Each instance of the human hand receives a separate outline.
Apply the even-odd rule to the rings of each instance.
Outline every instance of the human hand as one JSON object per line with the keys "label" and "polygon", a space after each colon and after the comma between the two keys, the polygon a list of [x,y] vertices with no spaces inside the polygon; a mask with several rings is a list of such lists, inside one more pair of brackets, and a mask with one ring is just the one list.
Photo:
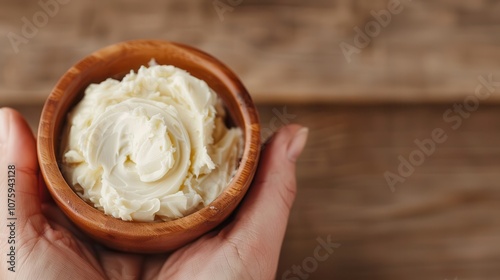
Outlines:
{"label": "human hand", "polygon": [[[15,166],[15,220],[9,220],[8,205],[2,203],[0,211],[0,279],[274,279],[277,268],[279,255],[291,207],[295,198],[296,189],[295,172],[295,161],[302,151],[307,139],[307,130],[297,125],[289,125],[279,130],[264,149],[255,179],[237,211],[224,226],[208,233],[197,240],[169,254],[153,255],[144,255],[118,252],[105,248],[88,238],[72,224],[49,198],[39,174],[35,140],[28,126],[20,114],[11,109],[0,109],[0,199],[6,202],[9,194],[9,166]],[[15,267],[10,272],[9,254],[11,246],[15,246]],[[15,232],[15,244],[8,239]],[[15,229],[9,228],[11,222],[15,222]]]}

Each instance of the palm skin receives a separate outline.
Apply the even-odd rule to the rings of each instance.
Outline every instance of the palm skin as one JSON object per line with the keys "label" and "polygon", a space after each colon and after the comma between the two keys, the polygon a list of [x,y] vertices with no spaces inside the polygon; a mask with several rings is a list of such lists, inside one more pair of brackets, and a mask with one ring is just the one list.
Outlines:
{"label": "palm skin", "polygon": [[279,130],[264,150],[258,170],[249,192],[234,216],[224,226],[169,254],[155,255],[147,255],[124,253],[111,250],[95,243],[73,226],[49,198],[39,174],[35,141],[30,129],[20,114],[11,109],[0,109],[0,184],[0,199],[4,200],[7,196],[7,170],[9,165],[16,165],[16,261],[15,272],[9,271],[5,252],[9,251],[8,237],[10,232],[7,226],[8,212],[6,208],[0,210],[0,250],[2,257],[0,264],[0,279],[224,279],[273,279],[276,272],[281,245],[283,240],[290,209],[295,197],[296,190],[295,173],[295,161],[304,147],[307,137],[307,130],[295,125],[290,125]]}

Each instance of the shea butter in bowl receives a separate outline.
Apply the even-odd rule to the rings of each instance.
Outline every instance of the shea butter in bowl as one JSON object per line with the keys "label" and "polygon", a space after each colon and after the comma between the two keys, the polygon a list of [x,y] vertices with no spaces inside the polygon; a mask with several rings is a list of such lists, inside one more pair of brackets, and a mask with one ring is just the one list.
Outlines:
{"label": "shea butter in bowl", "polygon": [[77,63],[64,74],[48,97],[42,112],[38,136],[38,155],[42,174],[48,189],[60,209],[86,234],[108,247],[128,252],[153,253],[171,251],[186,244],[214,228],[229,216],[243,198],[250,185],[257,167],[260,150],[260,132],[257,113],[249,94],[234,73],[213,57],[191,47],[175,43],[151,40],[138,40],[116,44],[97,51]]}

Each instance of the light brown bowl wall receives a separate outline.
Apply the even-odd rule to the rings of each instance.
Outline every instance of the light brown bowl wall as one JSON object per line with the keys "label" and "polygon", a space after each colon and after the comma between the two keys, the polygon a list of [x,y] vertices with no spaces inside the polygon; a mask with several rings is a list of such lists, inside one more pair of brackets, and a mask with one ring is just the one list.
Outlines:
{"label": "light brown bowl wall", "polygon": [[[244,196],[256,171],[260,150],[260,131],[257,112],[247,91],[233,72],[214,58],[198,50],[181,44],[151,40],[140,40],[121,43],[100,50],[83,59],[65,73],[48,98],[43,109],[38,134],[38,156],[43,177],[52,196],[64,213],[81,229],[91,237],[107,246],[124,251],[139,252],[165,252],[182,246],[212,229],[223,221],[233,211]],[[208,206],[188,216],[173,221],[157,223],[128,222],[108,216],[84,202],[69,186],[60,172],[58,155],[61,141],[61,132],[70,109],[82,98],[85,88],[92,83],[98,83],[110,77],[120,79],[132,70],[136,70],[142,65],[146,65],[153,58],[160,64],[168,64],[187,70],[190,74],[205,81],[223,100],[234,123],[243,129],[245,147],[240,166],[232,182],[220,196]]]}

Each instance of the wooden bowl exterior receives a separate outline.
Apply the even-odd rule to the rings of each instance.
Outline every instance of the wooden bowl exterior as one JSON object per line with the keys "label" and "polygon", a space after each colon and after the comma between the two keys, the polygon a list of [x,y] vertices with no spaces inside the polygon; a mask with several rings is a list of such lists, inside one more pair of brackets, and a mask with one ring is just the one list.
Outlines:
{"label": "wooden bowl exterior", "polygon": [[[42,112],[38,135],[38,155],[41,171],[47,186],[54,200],[66,215],[83,231],[96,240],[109,247],[124,251],[146,253],[154,253],[170,251],[182,246],[211,230],[227,218],[240,202],[248,189],[256,170],[260,152],[260,130],[257,112],[247,91],[235,74],[219,61],[207,54],[188,46],[170,42],[151,40],[135,40],[121,43],[104,48],[88,56],[69,69],[61,78],[47,99]],[[59,168],[59,146],[61,142],[61,134],[69,110],[82,98],[85,88],[91,83],[98,83],[110,77],[120,79],[131,70],[136,70],[142,65],[146,65],[153,58],[160,64],[169,64],[186,70],[192,75],[205,81],[223,100],[234,123],[244,131],[244,149],[243,156],[235,176],[223,193],[208,206],[190,215],[173,221],[149,223],[139,222],[128,222],[106,215],[83,201],[66,182]]]}

